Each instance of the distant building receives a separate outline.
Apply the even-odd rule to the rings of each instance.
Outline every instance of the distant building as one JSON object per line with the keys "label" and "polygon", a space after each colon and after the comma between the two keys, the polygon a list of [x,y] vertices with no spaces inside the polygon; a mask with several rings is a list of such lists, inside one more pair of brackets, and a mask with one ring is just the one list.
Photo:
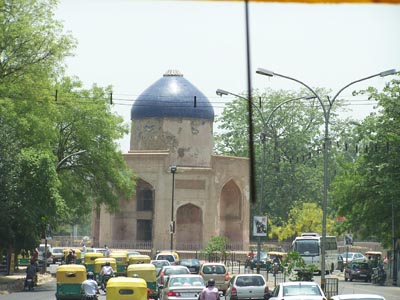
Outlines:
{"label": "distant building", "polygon": [[[213,154],[213,134],[214,110],[208,98],[177,71],[168,71],[165,75],[149,87],[136,99],[131,110],[131,131],[130,150],[124,157],[128,165],[138,176],[135,196],[128,201],[121,199],[120,211],[116,214],[108,214],[104,208],[94,214],[94,219],[92,233],[95,243],[101,246],[106,244],[112,247],[137,247],[141,244],[150,244],[153,249],[170,249],[170,228],[172,204],[172,193],[174,193],[174,211],[175,231],[173,243],[175,249],[200,249],[206,246],[211,236],[227,236],[232,247],[247,249],[249,244],[249,159],[239,157],[218,156]],[[173,178],[170,166],[176,166],[173,190]]]}

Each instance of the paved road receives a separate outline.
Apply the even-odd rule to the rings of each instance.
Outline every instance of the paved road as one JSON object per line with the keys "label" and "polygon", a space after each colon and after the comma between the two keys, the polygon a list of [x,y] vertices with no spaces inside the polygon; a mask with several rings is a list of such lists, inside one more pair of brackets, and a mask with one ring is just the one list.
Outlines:
{"label": "paved road", "polygon": [[[400,300],[400,287],[386,286],[381,286],[373,285],[369,283],[355,281],[351,282],[345,282],[342,277],[339,277],[339,294],[348,293],[374,293],[382,295],[388,300]],[[23,291],[0,295],[0,300],[55,300],[56,281],[54,277],[48,282],[40,285],[32,292]],[[98,298],[101,300],[105,300],[106,296],[103,294]],[[314,276],[315,281],[319,282],[320,278],[319,276]],[[225,300],[223,297],[221,300]]]}

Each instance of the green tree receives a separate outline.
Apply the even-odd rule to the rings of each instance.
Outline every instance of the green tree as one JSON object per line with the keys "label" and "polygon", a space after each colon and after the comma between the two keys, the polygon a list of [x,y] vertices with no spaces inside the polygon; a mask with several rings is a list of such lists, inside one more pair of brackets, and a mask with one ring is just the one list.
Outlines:
{"label": "green tree", "polygon": [[[311,100],[293,101],[285,104],[273,112],[274,109],[284,101],[306,95],[304,91],[296,92],[282,90],[278,91],[267,90],[263,92],[255,91],[253,101],[262,113],[262,119],[257,109],[253,110],[254,114],[253,118],[255,135],[254,135],[256,159],[256,187],[258,191],[258,199],[261,199],[261,214],[268,214],[273,224],[282,225],[288,218],[288,214],[294,202],[301,201],[319,203],[322,198],[322,179],[323,174],[322,163],[322,152],[323,146],[321,142],[320,128],[323,123],[322,113],[320,109],[320,105],[317,100]],[[239,97],[227,105],[217,123],[222,133],[216,135],[216,152],[225,155],[248,156],[247,140],[242,137],[247,137],[247,103]],[[262,177],[262,146],[260,134],[265,129],[266,138],[266,155],[264,189],[264,195],[259,194]],[[252,207],[252,214],[260,214],[259,207]],[[326,95],[325,90],[318,90],[319,94]],[[263,125],[263,119],[269,123]]]}
{"label": "green tree", "polygon": [[63,223],[76,223],[90,213],[93,208],[103,204],[111,211],[116,211],[119,199],[128,199],[134,191],[133,175],[127,168],[116,143],[128,130],[122,119],[111,112],[109,102],[110,87],[102,88],[95,85],[90,89],[83,89],[80,80],[63,77],[63,59],[69,55],[74,46],[74,41],[70,36],[63,33],[61,24],[54,19],[53,11],[57,2],[50,0],[36,1],[8,0],[0,4],[0,102],[0,201],[5,204],[0,216],[8,224],[0,229],[0,248],[31,248],[37,245],[41,236],[49,225],[54,228]]}
{"label": "green tree", "polygon": [[226,249],[226,245],[229,241],[228,237],[222,236],[212,236],[209,241],[207,247],[202,251],[207,254],[209,258],[213,257],[219,253],[225,258],[228,252]]}
{"label": "green tree", "polygon": [[[280,241],[293,238],[300,235],[305,232],[315,232],[319,233],[322,232],[322,210],[316,203],[298,202],[292,208],[289,213],[289,217],[287,221],[288,222],[284,222],[283,226],[272,226],[270,237],[276,237]],[[327,221],[327,234],[333,235],[335,232],[335,221],[330,218]]]}
{"label": "green tree", "polygon": [[[355,233],[356,237],[374,239],[382,242],[384,246],[390,246],[392,241],[392,222],[400,219],[400,200],[398,196],[400,192],[400,157],[398,153],[400,146],[400,108],[398,104],[400,99],[400,82],[397,78],[386,84],[382,92],[372,88],[360,92],[377,101],[380,112],[369,116],[358,126],[354,127],[354,139],[357,143],[359,151],[353,161],[343,160],[340,172],[332,185],[332,194],[338,214],[346,218],[340,229],[342,232],[349,231]],[[400,233],[398,224],[394,224],[394,237],[399,237]]]}

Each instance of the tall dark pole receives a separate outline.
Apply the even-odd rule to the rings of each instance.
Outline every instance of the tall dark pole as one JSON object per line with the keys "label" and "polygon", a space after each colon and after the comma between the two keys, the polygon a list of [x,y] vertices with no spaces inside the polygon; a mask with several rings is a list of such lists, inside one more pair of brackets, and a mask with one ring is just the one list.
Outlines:
{"label": "tall dark pole", "polygon": [[170,167],[170,171],[172,174],[172,192],[171,211],[171,221],[169,226],[170,232],[170,250],[173,251],[173,240],[175,231],[174,212],[174,199],[175,181],[175,173],[177,169],[177,167],[176,166],[172,166]]}
{"label": "tall dark pole", "polygon": [[395,74],[398,72],[393,69],[378,73],[355,81],[351,82],[340,89],[332,99],[328,98],[325,103],[316,92],[309,86],[303,82],[299,80],[285,75],[279,74],[269,70],[261,68],[258,68],[256,72],[261,75],[272,77],[272,76],[276,76],[284,78],[290,80],[294,81],[302,85],[306,88],[318,99],[322,109],[325,123],[324,138],[324,183],[322,207],[322,232],[321,255],[321,287],[325,292],[325,275],[326,269],[325,262],[326,252],[325,254],[326,244],[326,229],[327,207],[327,201],[329,182],[328,174],[329,146],[330,145],[329,140],[329,129],[330,113],[334,103],[337,98],[341,93],[345,89],[354,84],[378,76],[382,77]]}

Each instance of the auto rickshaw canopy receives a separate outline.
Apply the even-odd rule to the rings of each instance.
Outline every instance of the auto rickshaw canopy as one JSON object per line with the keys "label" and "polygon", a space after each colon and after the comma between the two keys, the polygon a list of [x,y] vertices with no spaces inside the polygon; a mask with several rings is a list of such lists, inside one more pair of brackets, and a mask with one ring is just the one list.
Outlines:
{"label": "auto rickshaw canopy", "polygon": [[151,260],[150,256],[140,254],[142,255],[135,255],[129,256],[129,260],[128,263],[129,265],[133,264],[137,264],[150,263],[151,261]]}
{"label": "auto rickshaw canopy", "polygon": [[70,264],[66,265],[62,265],[57,268],[56,276],[57,284],[62,283],[70,284],[75,283],[82,283],[85,279],[86,281],[86,268],[82,265],[73,264]]}
{"label": "auto rickshaw canopy", "polygon": [[85,264],[94,264],[94,261],[98,258],[102,258],[104,257],[103,253],[97,252],[89,252],[85,254],[84,258]]}
{"label": "auto rickshaw canopy", "polygon": [[68,248],[63,250],[64,256],[65,261],[70,251],[73,250],[75,254],[76,258],[76,259],[80,259],[82,258],[82,254],[80,249]]}
{"label": "auto rickshaw canopy", "polygon": [[112,267],[115,272],[117,269],[116,259],[115,258],[105,257],[99,257],[101,258],[96,258],[94,262],[94,271],[95,273],[99,273],[101,272],[101,268],[107,263],[105,262],[110,262],[110,266]]}
{"label": "auto rickshaw canopy", "polygon": [[134,300],[147,300],[148,296],[147,285],[145,280],[140,278],[118,277],[113,277],[108,280],[107,285],[107,289],[106,300],[117,300],[115,299],[121,300],[125,299]]}
{"label": "auto rickshaw canopy", "polygon": [[133,277],[134,274],[136,274],[147,282],[155,282],[156,280],[156,266],[150,263],[145,263],[143,264],[132,264],[128,266],[127,271],[127,277]]}

